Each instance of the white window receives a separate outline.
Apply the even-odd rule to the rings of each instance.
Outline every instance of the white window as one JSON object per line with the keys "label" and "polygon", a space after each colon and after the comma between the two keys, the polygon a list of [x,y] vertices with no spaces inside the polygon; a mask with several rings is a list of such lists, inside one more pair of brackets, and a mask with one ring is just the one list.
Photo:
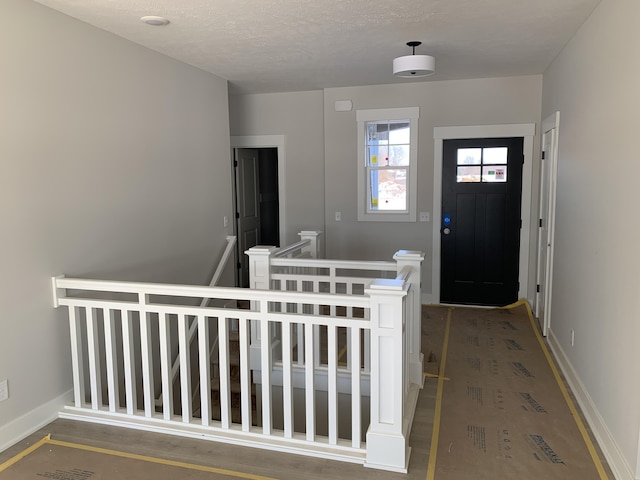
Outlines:
{"label": "white window", "polygon": [[358,221],[393,221],[416,222],[417,176],[417,140],[419,107],[400,108],[365,110],[358,110],[356,117],[358,125]]}

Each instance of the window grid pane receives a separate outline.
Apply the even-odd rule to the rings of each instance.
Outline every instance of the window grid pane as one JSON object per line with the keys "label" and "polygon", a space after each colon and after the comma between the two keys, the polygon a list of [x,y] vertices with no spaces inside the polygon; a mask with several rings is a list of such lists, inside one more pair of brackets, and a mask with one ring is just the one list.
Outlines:
{"label": "window grid pane", "polygon": [[460,148],[457,152],[457,183],[499,183],[507,181],[507,169],[508,147],[487,147],[483,148]]}
{"label": "window grid pane", "polygon": [[368,205],[368,211],[408,212],[407,193],[407,180],[408,168],[387,168],[391,167],[408,167],[410,163],[410,120],[395,120],[393,121],[380,121],[366,122],[366,162],[369,192]]}
{"label": "window grid pane", "polygon": [[369,209],[373,211],[407,211],[407,188],[406,184],[407,176],[407,168],[369,168],[369,185],[371,194],[369,204]]}
{"label": "window grid pane", "polygon": [[507,165],[492,165],[486,166],[486,165],[482,167],[482,182],[493,183],[499,182],[498,183],[507,181]]}
{"label": "window grid pane", "polygon": [[507,165],[508,147],[488,147],[483,149],[483,164],[500,164]]}

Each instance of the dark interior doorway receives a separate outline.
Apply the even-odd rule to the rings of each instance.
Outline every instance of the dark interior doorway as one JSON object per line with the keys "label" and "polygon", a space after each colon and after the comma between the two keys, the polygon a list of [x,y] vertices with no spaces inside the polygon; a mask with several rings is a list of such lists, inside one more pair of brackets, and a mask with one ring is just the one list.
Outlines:
{"label": "dark interior doorway", "polygon": [[237,241],[237,260],[238,273],[236,277],[236,285],[242,287],[249,287],[249,280],[248,259],[244,252],[255,245],[261,245],[280,246],[279,230],[280,226],[279,217],[278,156],[278,148],[235,148],[234,153],[234,171],[236,231]]}

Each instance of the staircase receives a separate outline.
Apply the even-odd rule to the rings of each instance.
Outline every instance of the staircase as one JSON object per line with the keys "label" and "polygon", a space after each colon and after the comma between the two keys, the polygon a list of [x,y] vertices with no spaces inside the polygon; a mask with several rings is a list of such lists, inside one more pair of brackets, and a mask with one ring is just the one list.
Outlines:
{"label": "staircase", "polygon": [[[239,337],[237,332],[230,332],[229,337],[229,370],[231,419],[232,423],[242,424],[241,413],[241,393],[240,370],[240,354]],[[211,392],[212,410],[212,420],[221,420],[221,400],[220,396],[221,386],[221,374],[219,358],[216,354],[212,360]],[[251,424],[254,426],[259,426],[257,415],[256,385],[251,378]]]}

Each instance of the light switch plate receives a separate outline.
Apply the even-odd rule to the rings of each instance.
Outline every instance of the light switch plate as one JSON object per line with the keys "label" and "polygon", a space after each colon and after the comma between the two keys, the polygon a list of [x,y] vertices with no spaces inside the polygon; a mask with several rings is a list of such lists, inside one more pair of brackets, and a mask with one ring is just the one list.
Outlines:
{"label": "light switch plate", "polygon": [[0,382],[0,402],[3,401],[7,400],[9,397],[8,386],[8,382],[7,380],[3,380],[1,381]]}

